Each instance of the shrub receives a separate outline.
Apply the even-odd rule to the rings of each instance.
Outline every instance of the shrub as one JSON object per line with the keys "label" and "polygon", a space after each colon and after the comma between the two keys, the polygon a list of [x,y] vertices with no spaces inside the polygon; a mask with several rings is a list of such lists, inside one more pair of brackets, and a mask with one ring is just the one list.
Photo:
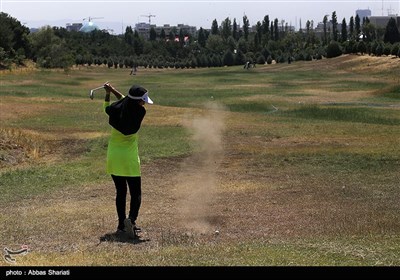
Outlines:
{"label": "shrub", "polygon": [[329,45],[327,47],[327,58],[330,58],[337,57],[341,55],[342,55],[342,51],[338,42],[334,41],[331,41]]}

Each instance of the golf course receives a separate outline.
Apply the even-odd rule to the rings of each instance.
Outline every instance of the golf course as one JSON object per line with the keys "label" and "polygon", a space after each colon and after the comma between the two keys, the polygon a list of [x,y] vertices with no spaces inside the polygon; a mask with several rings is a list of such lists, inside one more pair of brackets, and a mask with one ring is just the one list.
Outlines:
{"label": "golf course", "polygon": [[[130,75],[130,68],[108,68],[104,66],[80,66],[65,70],[39,69],[32,66],[0,71],[0,247],[12,250],[29,249],[25,254],[13,255],[14,263],[1,258],[3,266],[400,266],[400,58],[392,56],[343,55],[335,58],[261,65],[248,69],[238,66],[188,69],[138,67],[136,75]],[[106,171],[107,146],[111,128],[103,108],[105,90],[96,90],[93,99],[89,98],[90,90],[101,86],[108,81],[124,95],[134,83],[144,86],[155,104],[145,104],[147,112],[139,132],[139,150],[142,174],[142,202],[137,223],[142,229],[141,239],[133,240],[115,234],[118,221],[115,205],[115,185]]]}

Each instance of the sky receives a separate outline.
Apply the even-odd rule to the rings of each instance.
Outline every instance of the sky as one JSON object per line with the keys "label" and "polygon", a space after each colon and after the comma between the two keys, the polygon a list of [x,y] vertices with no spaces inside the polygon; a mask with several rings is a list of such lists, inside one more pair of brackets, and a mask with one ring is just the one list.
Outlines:
{"label": "sky", "polygon": [[254,0],[244,1],[236,0],[226,1],[178,0],[174,1],[168,0],[160,0],[156,1],[150,0],[135,1],[125,0],[108,1],[90,0],[41,0],[0,0],[0,10],[18,20],[24,25],[30,28],[37,28],[45,25],[65,27],[67,23],[85,23],[89,18],[102,29],[108,29],[115,34],[124,33],[126,26],[134,27],[137,22],[150,22],[159,26],[166,24],[174,25],[183,24],[210,29],[213,21],[217,20],[219,26],[227,17],[232,21],[236,19],[237,24],[242,25],[244,15],[246,15],[251,25],[255,25],[257,21],[261,22],[267,14],[270,20],[277,18],[280,24],[284,21],[284,24],[292,25],[298,30],[300,26],[304,28],[308,20],[313,21],[315,27],[327,14],[329,20],[334,10],[340,23],[344,17],[349,24],[350,17],[355,15],[357,9],[370,9],[373,17],[391,14],[396,14],[400,16],[400,0],[338,0],[334,1],[326,0]]}

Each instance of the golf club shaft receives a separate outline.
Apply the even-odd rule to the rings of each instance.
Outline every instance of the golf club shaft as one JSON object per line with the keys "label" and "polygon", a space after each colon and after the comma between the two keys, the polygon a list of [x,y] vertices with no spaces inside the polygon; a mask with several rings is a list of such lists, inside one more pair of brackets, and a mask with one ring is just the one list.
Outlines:
{"label": "golf club shaft", "polygon": [[104,85],[93,89],[92,88],[93,91],[98,90],[104,88]]}

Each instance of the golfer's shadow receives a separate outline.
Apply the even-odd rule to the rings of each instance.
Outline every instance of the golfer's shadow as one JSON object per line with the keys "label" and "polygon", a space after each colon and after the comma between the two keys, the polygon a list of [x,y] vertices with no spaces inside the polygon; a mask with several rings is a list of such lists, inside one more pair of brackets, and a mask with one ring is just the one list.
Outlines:
{"label": "golfer's shadow", "polygon": [[120,233],[115,232],[111,233],[107,233],[100,237],[100,242],[117,242],[126,243],[137,244],[149,241],[151,240],[147,238],[138,237],[136,238],[131,238],[125,233]]}

